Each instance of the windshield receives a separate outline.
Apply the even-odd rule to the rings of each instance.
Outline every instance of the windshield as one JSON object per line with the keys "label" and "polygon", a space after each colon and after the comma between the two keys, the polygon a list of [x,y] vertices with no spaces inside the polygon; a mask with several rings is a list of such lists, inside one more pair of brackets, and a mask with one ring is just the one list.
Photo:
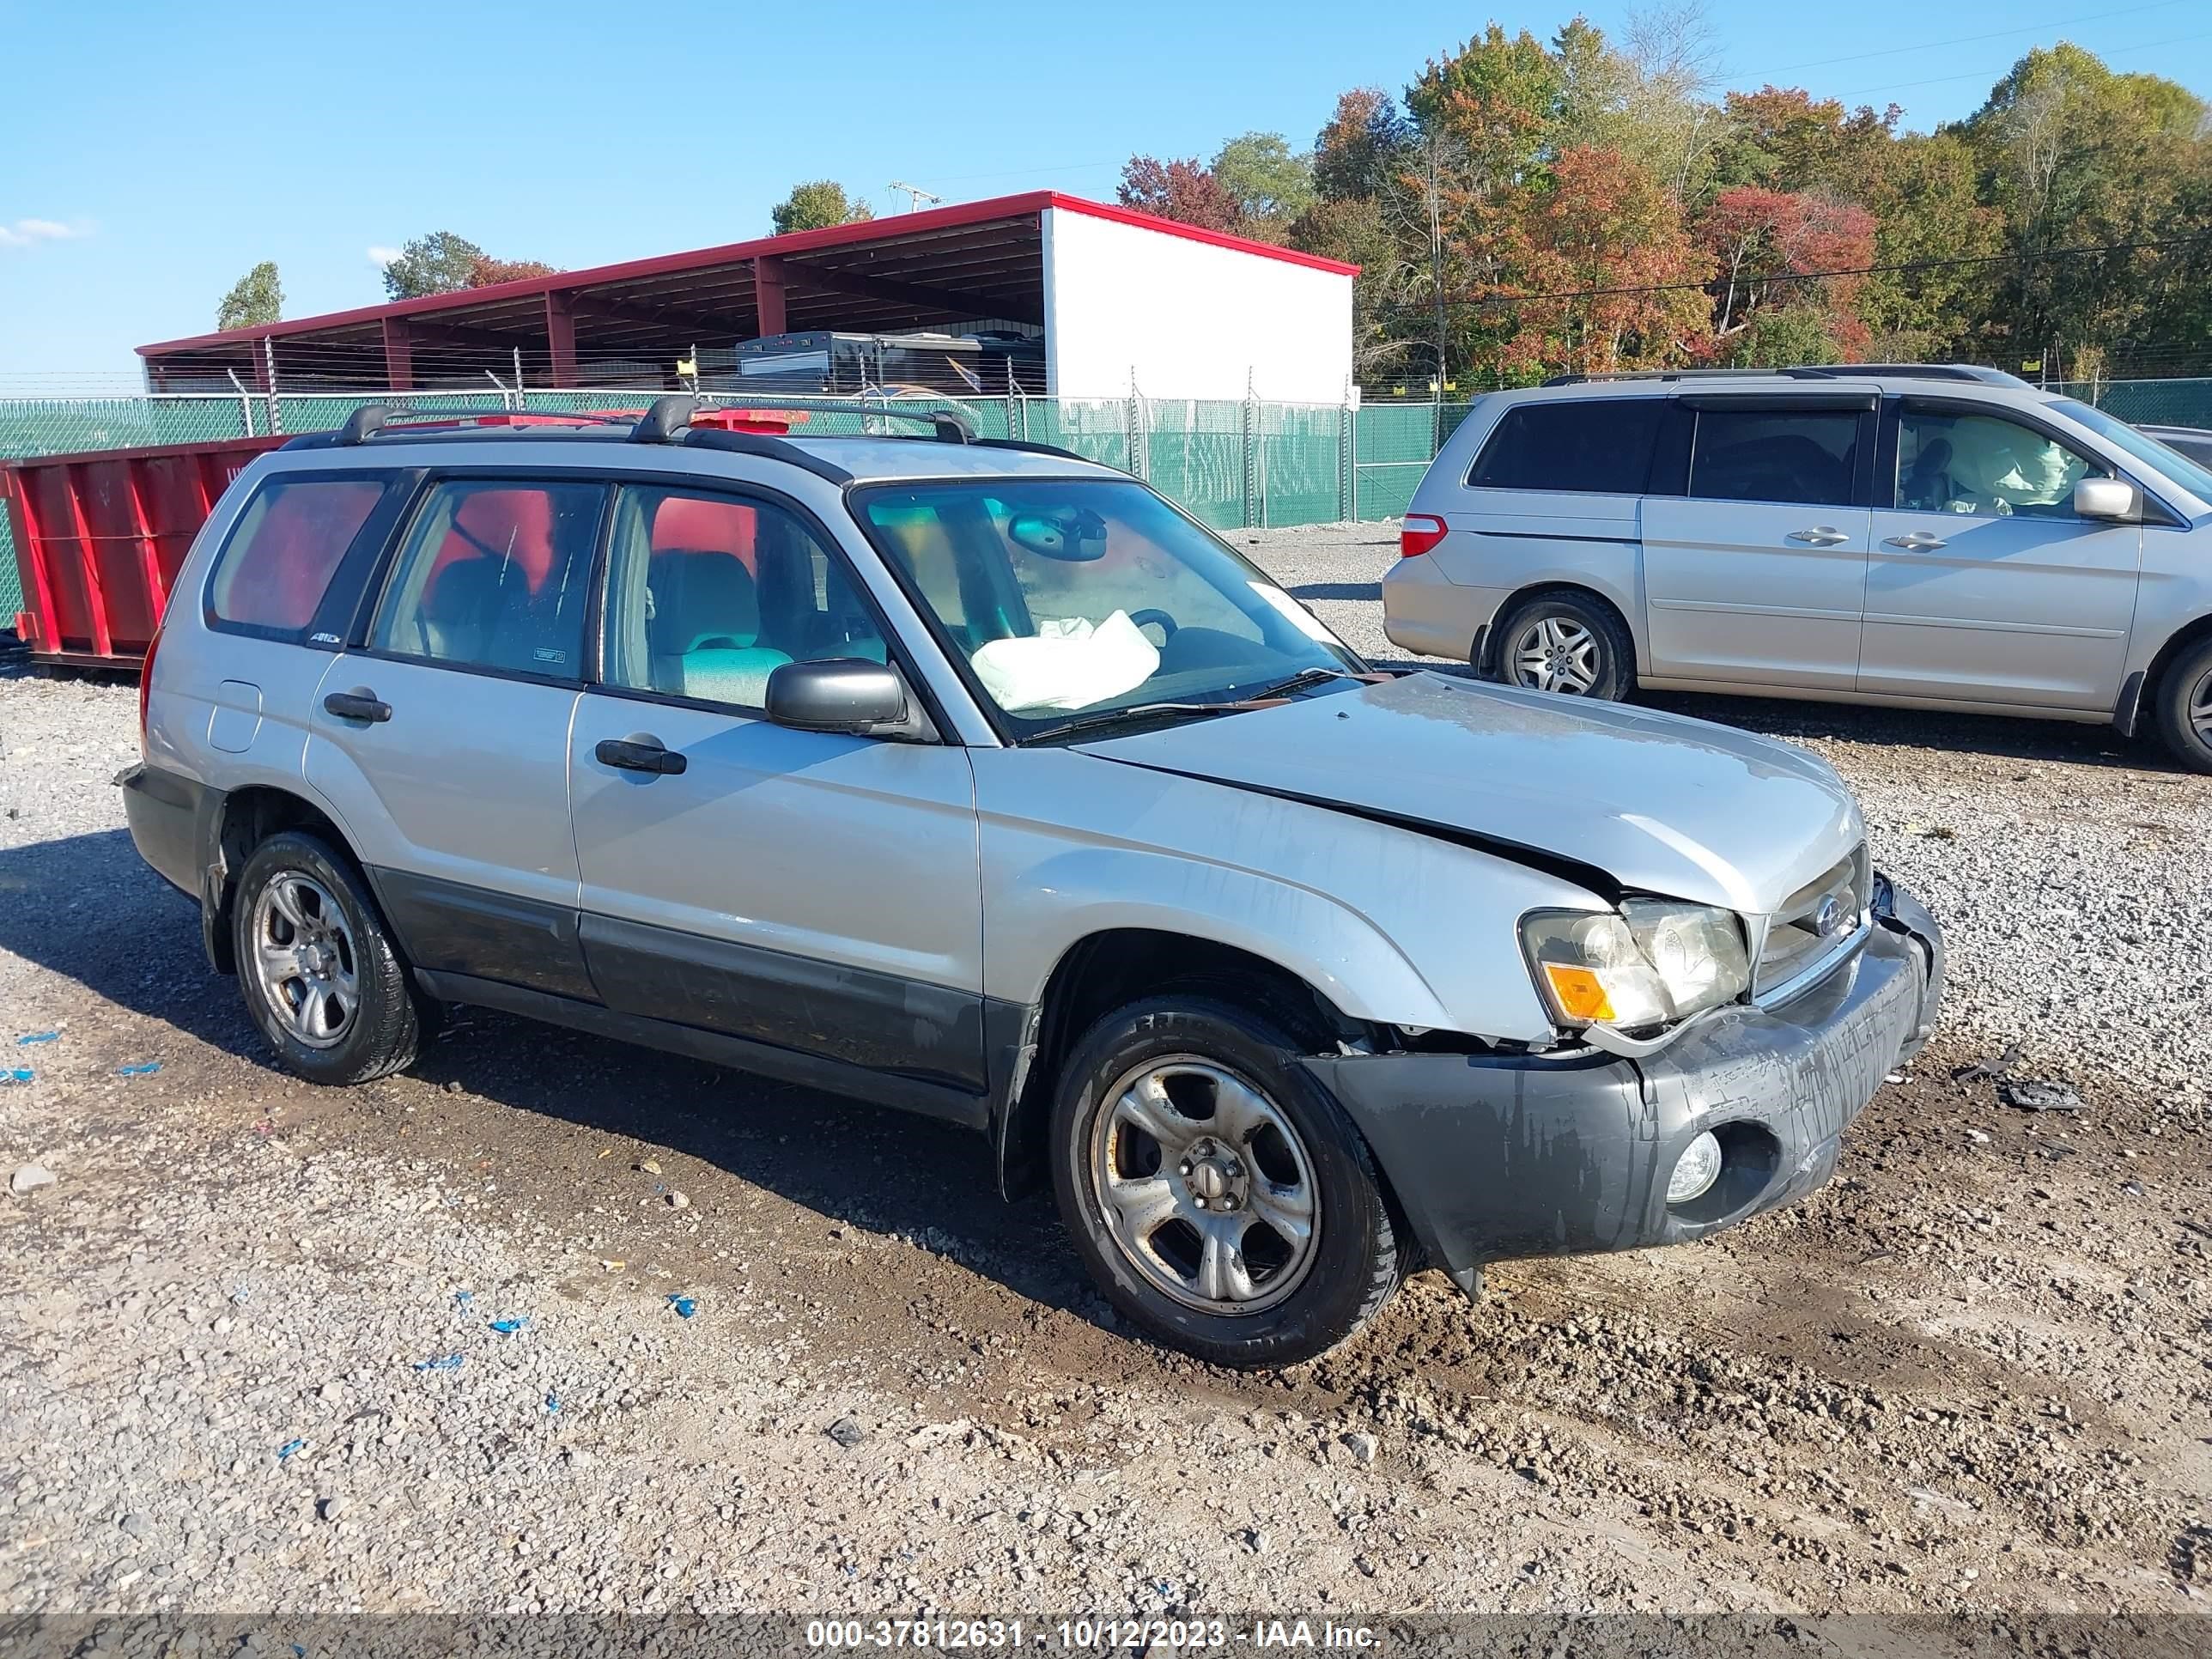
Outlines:
{"label": "windshield", "polygon": [[2095,432],[2137,460],[2146,464],[2209,504],[2212,504],[2212,471],[2111,415],[2086,404],[2069,398],[2054,400],[2054,406],[2081,424]]}
{"label": "windshield", "polygon": [[1363,665],[1327,629],[1264,574],[1136,481],[1002,479],[874,488],[854,493],[854,507],[874,542],[1018,738],[1035,736],[1112,711],[1171,702],[1191,706],[1237,702],[1304,674],[1356,672]]}

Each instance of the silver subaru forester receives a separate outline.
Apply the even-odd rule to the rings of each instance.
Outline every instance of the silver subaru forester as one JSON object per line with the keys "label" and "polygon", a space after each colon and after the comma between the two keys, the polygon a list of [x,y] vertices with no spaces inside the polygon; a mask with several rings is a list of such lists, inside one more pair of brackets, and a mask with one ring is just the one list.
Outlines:
{"label": "silver subaru forester", "polygon": [[946,416],[921,436],[792,437],[665,399],[637,421],[545,428],[411,428],[374,410],[258,460],[229,489],[190,554],[146,677],[143,761],[123,776],[133,838],[149,865],[197,902],[210,963],[232,974],[279,1062],[318,1083],[356,1084],[404,1068],[445,1005],[497,1009],[904,1107],[979,1130],[1007,1194],[1048,1179],[1082,1260],[1120,1310],[1151,1334],[1212,1361],[1273,1366],[1318,1355],[1371,1318],[1409,1270],[1434,1265],[1472,1294],[1488,1261],[1692,1240],[1807,1193],[1832,1171],[1844,1128],[1929,1030],[1943,979],[1939,932],[1920,905],[1871,867],[1858,809],[1829,767],[1788,745],[1675,717],[1366,666],[1267,576],[1139,481],[1060,451],[982,440]]}

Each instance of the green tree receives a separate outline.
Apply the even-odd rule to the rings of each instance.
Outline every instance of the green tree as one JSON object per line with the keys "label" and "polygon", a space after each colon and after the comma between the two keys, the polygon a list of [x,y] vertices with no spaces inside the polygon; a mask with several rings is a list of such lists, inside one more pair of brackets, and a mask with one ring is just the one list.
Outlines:
{"label": "green tree", "polygon": [[398,257],[385,266],[383,278],[388,296],[395,301],[429,295],[459,291],[471,286],[470,273],[489,257],[480,246],[453,232],[441,230],[406,241]]}
{"label": "green tree", "polygon": [[772,209],[771,216],[775,232],[779,234],[828,228],[872,220],[874,213],[865,201],[849,198],[842,185],[831,179],[819,179],[797,184],[783,201]]}
{"label": "green tree", "polygon": [[462,290],[530,277],[555,274],[556,267],[538,261],[499,259],[455,232],[440,230],[406,242],[398,256],[384,268],[384,283],[390,299],[399,300]]}
{"label": "green tree", "polygon": [[1954,131],[1930,135],[1908,134],[1877,155],[1858,194],[1876,222],[1874,264],[1885,267],[1867,278],[1857,308],[1871,331],[1869,356],[1882,361],[1937,361],[1986,355],[1985,336],[1998,281],[1995,265],[1960,262],[1992,258],[2004,249],[2005,234],[2002,211],[1979,199],[1977,161],[1972,148]]}
{"label": "green tree", "polygon": [[219,331],[274,323],[281,319],[283,295],[276,264],[265,260],[256,264],[234,285],[219,304],[216,324]]}
{"label": "green tree", "polygon": [[2113,246],[2168,240],[2183,224],[2205,161],[2207,106],[2187,90],[2154,76],[2115,74],[2091,52],[2064,44],[2024,55],[1960,131],[1980,158],[1989,199],[2004,214],[2010,251],[2017,257],[1997,295],[2000,328],[2022,361],[2042,357],[2047,349],[2111,344],[2140,338],[2177,266],[2187,263],[2191,250]]}
{"label": "green tree", "polygon": [[1283,240],[1292,222],[1316,201],[1312,156],[1294,153],[1282,134],[1252,131],[1228,140],[1216,155],[1210,168],[1216,180],[1238,207],[1244,233],[1273,241]]}

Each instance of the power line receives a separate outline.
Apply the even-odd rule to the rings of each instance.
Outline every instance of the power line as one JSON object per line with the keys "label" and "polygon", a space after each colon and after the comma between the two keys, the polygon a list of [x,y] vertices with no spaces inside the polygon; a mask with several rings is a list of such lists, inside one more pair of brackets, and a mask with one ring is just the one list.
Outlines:
{"label": "power line", "polygon": [[1934,50],[1961,44],[1968,44],[2025,33],[2039,33],[2048,28],[2069,29],[2084,23],[2171,8],[2183,0],[2152,0],[2148,3],[2094,14],[2057,19],[2047,21],[1907,46],[1806,61],[1780,68],[1775,74],[1792,74],[1801,70]]}

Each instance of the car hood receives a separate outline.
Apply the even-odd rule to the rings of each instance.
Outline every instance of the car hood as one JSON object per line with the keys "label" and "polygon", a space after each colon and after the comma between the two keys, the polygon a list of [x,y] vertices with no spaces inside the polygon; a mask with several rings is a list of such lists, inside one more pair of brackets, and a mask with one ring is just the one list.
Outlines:
{"label": "car hood", "polygon": [[1420,672],[1249,712],[1077,745],[1091,756],[1305,800],[1373,817],[1464,836],[1538,866],[1586,866],[1626,889],[1765,914],[1855,848],[1864,833],[1856,802],[1827,764],[1790,745],[1699,720]]}

